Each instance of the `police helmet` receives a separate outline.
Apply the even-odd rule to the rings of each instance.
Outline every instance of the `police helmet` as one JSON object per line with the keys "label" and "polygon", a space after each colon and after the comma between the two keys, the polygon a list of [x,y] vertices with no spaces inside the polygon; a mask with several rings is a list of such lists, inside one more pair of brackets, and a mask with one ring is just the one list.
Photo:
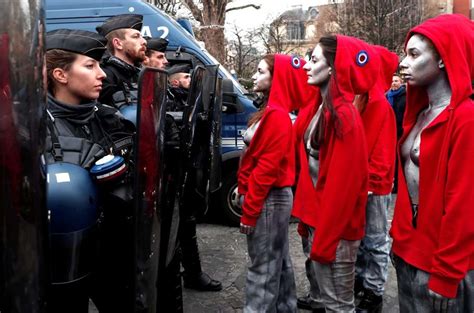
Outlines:
{"label": "police helmet", "polygon": [[98,217],[98,196],[95,184],[88,171],[78,165],[62,162],[59,162],[47,165],[47,206],[50,212],[50,227],[51,233],[66,233],[78,231],[92,226],[96,224]]}
{"label": "police helmet", "polygon": [[133,123],[136,127],[137,125],[137,105],[133,104],[134,105],[127,105],[123,106],[120,108],[120,112],[124,117],[126,119]]}

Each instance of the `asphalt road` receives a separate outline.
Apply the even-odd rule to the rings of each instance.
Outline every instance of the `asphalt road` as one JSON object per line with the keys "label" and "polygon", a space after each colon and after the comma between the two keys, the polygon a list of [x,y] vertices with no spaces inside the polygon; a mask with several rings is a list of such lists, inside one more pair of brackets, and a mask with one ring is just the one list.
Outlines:
{"label": "asphalt road", "polygon": [[[208,313],[217,312],[222,313],[241,312],[243,307],[246,269],[248,261],[247,248],[245,236],[239,233],[238,228],[225,226],[215,223],[203,223],[198,225],[198,238],[203,268],[212,277],[221,281],[223,285],[223,290],[219,292],[198,292],[184,288],[184,313]],[[302,251],[300,238],[296,230],[297,223],[292,223],[289,231],[290,245],[290,251],[294,268],[298,296],[306,295],[307,291],[307,280],[305,275],[304,264],[305,258]],[[388,280],[386,287],[383,312],[388,313],[399,312],[395,271],[390,263]],[[388,215],[392,216],[393,208]],[[303,313],[310,311],[299,310]]]}

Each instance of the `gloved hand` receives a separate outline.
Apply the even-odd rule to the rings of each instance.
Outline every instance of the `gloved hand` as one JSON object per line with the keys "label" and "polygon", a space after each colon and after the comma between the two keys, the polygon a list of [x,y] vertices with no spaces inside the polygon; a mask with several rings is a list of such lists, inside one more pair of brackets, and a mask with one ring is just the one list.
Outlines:
{"label": "gloved hand", "polygon": [[243,234],[249,235],[254,232],[255,228],[254,226],[246,225],[242,223],[240,223],[240,232]]}
{"label": "gloved hand", "polygon": [[309,233],[307,227],[304,223],[300,221],[298,224],[297,228],[298,234],[302,237],[308,238],[309,237]]}
{"label": "gloved hand", "polygon": [[432,304],[433,308],[433,312],[438,313],[447,313],[452,312],[455,303],[455,299],[451,298],[448,298],[433,291],[429,289],[428,289]]}

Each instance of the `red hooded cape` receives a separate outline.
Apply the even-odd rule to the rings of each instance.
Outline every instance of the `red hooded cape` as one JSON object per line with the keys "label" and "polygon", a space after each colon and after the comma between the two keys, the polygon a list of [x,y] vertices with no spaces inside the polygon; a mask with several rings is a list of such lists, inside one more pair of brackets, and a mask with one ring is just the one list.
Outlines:
{"label": "red hooded cape", "polygon": [[369,92],[369,100],[365,109],[361,114],[366,136],[369,161],[369,185],[368,190],[378,195],[385,195],[391,193],[395,167],[396,141],[396,121],[394,112],[386,98],[385,93],[390,87],[393,75],[398,67],[398,56],[385,48],[380,46],[374,46],[380,57],[381,62],[379,78],[374,86]]}
{"label": "red hooded cape", "polygon": [[[407,37],[407,41],[414,34],[420,34],[430,39],[444,63],[452,93],[451,102],[423,131],[421,136],[419,178],[419,205],[417,223],[417,228],[413,227],[410,201],[401,160],[399,164],[399,189],[391,231],[393,239],[393,251],[405,261],[415,267],[430,273],[428,288],[444,296],[454,298],[459,284],[469,270],[474,270],[474,195],[472,182],[474,175],[474,103],[468,98],[472,93],[471,82],[474,76],[474,23],[461,15],[441,15],[411,29]],[[404,142],[416,122],[419,112],[428,106],[428,98],[425,89],[408,85],[406,110],[403,123],[404,134],[400,140],[400,144]]]}
{"label": "red hooded cape", "polygon": [[[337,133],[327,122],[324,141],[320,148],[320,164],[318,181],[315,188],[312,182],[309,172],[305,144],[302,139],[305,131],[318,108],[314,106],[308,107],[300,112],[295,125],[297,154],[299,170],[299,175],[293,211],[293,215],[299,218],[302,222],[315,228],[315,233],[310,258],[319,262],[325,263],[334,262],[337,245],[341,239],[350,240],[358,240],[363,238],[365,226],[365,215],[368,185],[368,159],[364,128],[359,114],[353,103],[355,95],[368,92],[374,85],[378,77],[380,63],[378,55],[373,47],[358,39],[339,35],[337,39],[337,48],[335,64],[335,75],[331,75],[330,90],[334,107],[340,120]],[[325,118],[329,121],[329,113],[324,109]]]}
{"label": "red hooded cape", "polygon": [[245,200],[243,204],[243,213],[241,222],[247,225],[255,226],[269,191],[273,187],[282,187],[294,185],[295,177],[295,157],[292,124],[289,112],[299,108],[316,102],[317,88],[307,85],[307,74],[303,69],[304,61],[299,58],[276,54],[271,88],[268,103],[257,130],[251,141],[249,146],[242,158],[238,174],[238,187],[239,193],[245,195]]}

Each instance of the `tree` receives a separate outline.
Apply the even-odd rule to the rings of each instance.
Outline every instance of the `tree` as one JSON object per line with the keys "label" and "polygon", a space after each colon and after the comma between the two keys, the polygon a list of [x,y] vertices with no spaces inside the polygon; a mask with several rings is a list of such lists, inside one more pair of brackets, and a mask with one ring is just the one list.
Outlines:
{"label": "tree", "polygon": [[324,6],[320,9],[320,15],[317,20],[317,27],[319,35],[330,32],[336,32],[357,37],[374,44],[382,45],[394,51],[401,52],[405,37],[409,29],[420,23],[424,20],[437,14],[438,12],[436,5],[429,1],[417,0],[347,0],[341,3],[334,3],[330,5]]}
{"label": "tree", "polygon": [[264,46],[267,54],[279,53],[283,53],[287,54],[292,52],[293,50],[287,39],[286,24],[284,20],[280,16],[271,22],[271,24],[265,24],[260,27],[257,34]]}
{"label": "tree", "polygon": [[198,32],[196,33],[197,37],[205,43],[206,48],[220,63],[224,64],[226,57],[226,45],[224,31],[225,20],[226,12],[233,10],[237,10],[252,7],[256,9],[260,9],[260,6],[252,4],[236,7],[227,8],[228,4],[232,3],[234,0],[180,0],[190,11],[195,20],[199,22],[200,26]]}
{"label": "tree", "polygon": [[149,3],[154,5],[159,9],[163,11],[172,16],[176,16],[177,12],[182,6],[182,4],[180,0],[145,0]]}
{"label": "tree", "polygon": [[257,43],[258,37],[255,30],[251,30],[247,31],[243,30],[236,25],[233,25],[232,33],[233,39],[229,41],[229,47],[228,58],[230,67],[234,69],[238,75],[239,80],[249,81],[255,70],[261,54],[257,48]]}

